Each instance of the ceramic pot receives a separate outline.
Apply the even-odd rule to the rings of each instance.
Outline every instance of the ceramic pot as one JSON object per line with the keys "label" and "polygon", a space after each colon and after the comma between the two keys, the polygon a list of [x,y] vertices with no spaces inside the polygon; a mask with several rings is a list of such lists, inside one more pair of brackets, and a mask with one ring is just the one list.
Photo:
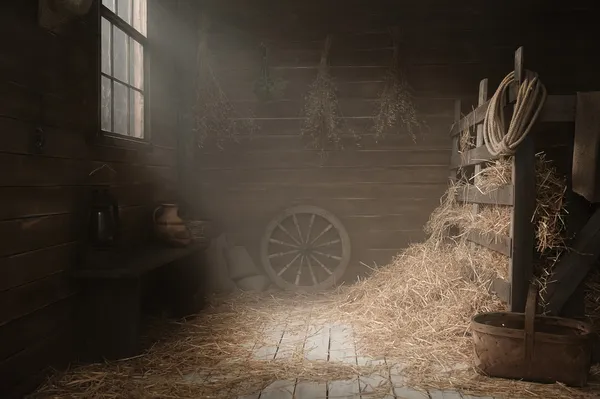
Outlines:
{"label": "ceramic pot", "polygon": [[180,247],[189,245],[192,241],[192,237],[184,222],[178,215],[178,206],[175,204],[162,204],[155,209],[153,213],[153,218],[155,233],[156,237],[161,241],[167,244]]}

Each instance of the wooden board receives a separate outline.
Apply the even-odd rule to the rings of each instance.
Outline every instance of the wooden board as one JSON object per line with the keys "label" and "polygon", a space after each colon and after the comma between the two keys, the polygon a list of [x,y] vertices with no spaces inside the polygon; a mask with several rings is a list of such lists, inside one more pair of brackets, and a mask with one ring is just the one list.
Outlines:
{"label": "wooden board", "polygon": [[577,234],[572,246],[573,250],[564,254],[555,266],[551,281],[548,285],[547,289],[543,294],[544,301],[548,304],[546,308],[550,315],[559,315],[564,306],[568,300],[588,273],[593,267],[600,256],[600,210],[596,210],[583,228]]}
{"label": "wooden board", "polygon": [[197,155],[196,167],[203,170],[236,169],[277,169],[288,168],[301,169],[309,167],[356,167],[369,168],[382,167],[389,168],[405,166],[447,166],[450,158],[450,153],[448,149],[419,150],[407,148],[402,150],[357,150],[331,151],[323,152],[311,150],[289,151],[228,151],[221,153],[205,153]]}
{"label": "wooden board", "polygon": [[[571,122],[575,120],[575,96],[569,95],[549,95],[539,117],[539,122]],[[468,127],[483,121],[488,105],[488,101],[484,104],[479,106],[473,111],[462,119],[459,124],[454,126],[450,133],[453,136],[464,130]],[[515,98],[514,88],[509,93],[509,100],[513,102]]]}
{"label": "wooden board", "polygon": [[[0,220],[28,217],[53,215],[85,211],[89,203],[92,189],[84,186],[56,186],[54,187],[0,187]],[[111,193],[121,206],[130,206],[148,204],[152,202],[153,186],[148,184],[124,184],[110,187]]]}
{"label": "wooden board", "polygon": [[[294,205],[310,204],[329,210],[339,217],[356,217],[361,216],[380,217],[384,215],[391,215],[395,216],[402,215],[424,214],[428,215],[439,203],[439,199],[433,197],[429,199],[408,199],[400,197],[391,199],[382,198],[366,199],[340,198],[329,198],[314,199],[287,197],[255,199],[242,193],[238,196],[229,198],[222,196],[222,202],[218,197],[202,203],[202,209],[204,214],[219,215],[219,219],[226,215],[228,219],[244,218],[253,215],[266,214],[270,216],[274,215],[278,212]],[[240,199],[243,199],[243,205],[240,205]]]}
{"label": "wooden board", "polygon": [[[174,147],[154,146],[137,150],[120,147],[113,147],[102,145],[90,145],[90,139],[84,132],[38,125],[34,123],[0,116],[0,152],[31,155],[38,153],[47,157],[77,159],[88,159],[97,161],[118,162],[132,164],[143,164],[159,166],[174,166],[176,153]],[[36,134],[43,138],[44,144],[41,150],[37,150],[34,145],[34,141]]]}
{"label": "wooden board", "polygon": [[312,184],[344,183],[348,184],[373,183],[405,184],[409,185],[418,184],[440,184],[447,181],[447,165],[440,166],[406,166],[390,168],[330,167],[294,169],[234,170],[203,171],[197,175],[204,183],[222,185],[225,181],[229,185],[259,183],[267,187],[286,186],[292,186]]}
{"label": "wooden board", "polygon": [[478,233],[474,231],[467,234],[467,239],[472,242],[480,245],[500,253],[506,256],[511,257],[511,250],[512,246],[510,237],[503,236],[490,233],[482,232]]}
{"label": "wooden board", "polygon": [[62,244],[7,257],[0,258],[0,292],[15,287],[20,286],[65,270],[70,268],[75,264],[77,246],[75,242],[70,242]]}
{"label": "wooden board", "polygon": [[430,184],[393,182],[384,184],[364,182],[348,182],[342,183],[336,182],[314,183],[306,182],[271,184],[267,182],[249,183],[241,183],[231,182],[225,187],[223,183],[215,182],[210,183],[200,182],[196,188],[198,201],[201,205],[205,200],[234,199],[243,195],[244,200],[271,200],[275,198],[306,200],[311,202],[323,199],[381,199],[389,201],[417,200],[430,200],[440,198],[446,190],[447,186],[445,181],[438,182]]}
{"label": "wooden board", "polygon": [[[302,117],[305,104],[305,101],[287,100],[282,100],[278,101],[265,102],[247,101],[233,101],[232,105],[236,110],[240,118],[297,118]],[[415,106],[424,117],[452,117],[454,100],[447,98],[422,98],[414,98]],[[339,99],[338,103],[341,114],[347,117],[373,117],[378,110],[378,100],[360,99]]]}
{"label": "wooden board", "polygon": [[[71,325],[67,324],[62,326],[48,334],[48,335],[38,342],[8,359],[0,362],[0,373],[3,377],[0,381],[0,392],[6,393],[10,398],[10,391],[16,388],[22,383],[26,382],[31,376],[39,376],[41,371],[51,365],[63,368],[73,355],[73,339]],[[35,388],[34,384],[28,388]]]}
{"label": "wooden board", "polygon": [[510,261],[509,271],[511,278],[511,299],[510,304],[512,312],[524,312],[527,293],[533,274],[534,246],[535,241],[534,228],[531,222],[536,206],[535,196],[530,194],[535,192],[535,158],[533,138],[529,136],[523,140],[513,158],[512,179],[514,186],[514,206],[512,215],[511,226],[512,251]]}
{"label": "wooden board", "polygon": [[75,293],[75,286],[71,278],[65,272],[60,272],[42,279],[26,284],[22,286],[13,288],[6,291],[0,292],[0,325],[11,321],[31,313],[46,306],[47,304],[56,302],[64,299]]}
{"label": "wooden board", "polygon": [[451,164],[451,169],[456,169],[460,167],[464,167],[473,165],[477,165],[482,163],[496,159],[496,157],[491,156],[486,146],[482,145],[482,146],[469,150],[461,154],[457,153],[456,155],[452,157]]}
{"label": "wooden board", "polygon": [[[111,162],[56,158],[40,156],[0,153],[0,182],[0,186],[64,186],[94,184],[104,184],[145,183],[167,179],[172,179],[176,172],[174,168],[167,166],[149,166],[138,164],[128,164]],[[90,173],[103,165],[107,165],[115,171],[115,173],[107,172],[90,176]],[[37,172],[41,170],[45,171],[44,175]]]}
{"label": "wooden board", "polygon": [[513,185],[506,185],[484,195],[477,187],[470,185],[463,190],[458,191],[457,196],[458,200],[464,202],[483,204],[500,205],[513,205],[514,201]]}
{"label": "wooden board", "polygon": [[74,315],[74,301],[72,296],[65,299],[52,303],[34,312],[7,324],[0,326],[0,342],[9,343],[11,345],[2,345],[0,348],[0,360],[6,359],[11,356],[26,349],[28,347],[43,339],[61,326],[67,325],[71,322]]}
{"label": "wooden board", "polygon": [[82,223],[81,217],[73,214],[61,214],[63,215],[45,216],[37,218],[18,219],[8,221],[0,222],[0,233],[5,239],[4,244],[0,249],[0,256],[4,256],[27,252],[33,250],[75,241],[80,238]]}
{"label": "wooden board", "polygon": [[[368,143],[376,144],[375,148],[382,148],[388,140],[399,140],[398,137],[403,138],[401,143],[410,146],[417,146],[422,143],[425,144],[432,140],[429,136],[434,135],[439,138],[433,141],[449,143],[450,141],[448,134],[452,120],[452,118],[447,116],[424,115],[426,126],[423,128],[422,135],[417,136],[416,143],[401,129],[393,134],[390,134],[375,143],[373,138],[374,115],[358,116],[345,115],[340,117],[340,124],[352,131],[357,131]],[[304,117],[300,114],[294,117],[276,118],[241,118],[244,119],[252,119],[257,126],[258,130],[253,137],[259,138],[263,136],[290,136],[301,137],[301,128],[304,122]],[[344,147],[350,149],[354,147],[356,142],[351,132],[342,132],[341,136],[343,141]],[[244,143],[252,143],[252,136],[249,140],[240,140]],[[303,143],[302,148],[309,144],[307,140],[302,140]],[[249,101],[244,101],[243,104],[252,104],[254,100]],[[231,143],[227,148],[231,147],[236,148],[235,143]],[[295,148],[297,147],[288,147],[285,149]],[[214,148],[211,150],[218,150]]]}

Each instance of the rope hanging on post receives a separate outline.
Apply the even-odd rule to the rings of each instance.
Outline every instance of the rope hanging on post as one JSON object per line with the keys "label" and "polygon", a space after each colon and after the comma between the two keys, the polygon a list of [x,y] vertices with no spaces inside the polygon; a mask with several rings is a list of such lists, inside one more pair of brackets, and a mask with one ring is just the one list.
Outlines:
{"label": "rope hanging on post", "polygon": [[525,138],[536,121],[544,105],[547,96],[547,92],[545,87],[534,72],[527,71],[524,79],[519,86],[513,113],[507,130],[504,113],[504,106],[507,102],[508,92],[511,85],[516,80],[514,71],[504,78],[494,95],[490,100],[483,124],[483,137],[485,145],[492,156],[511,155],[515,153],[517,147]]}

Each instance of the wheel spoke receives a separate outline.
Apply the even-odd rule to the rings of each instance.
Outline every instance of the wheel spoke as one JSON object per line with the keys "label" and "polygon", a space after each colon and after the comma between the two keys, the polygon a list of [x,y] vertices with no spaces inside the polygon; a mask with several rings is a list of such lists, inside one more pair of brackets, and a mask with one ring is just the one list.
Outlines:
{"label": "wheel spoke", "polygon": [[298,253],[289,263],[284,266],[284,268],[277,273],[277,276],[281,276],[281,274],[283,274],[300,256],[302,254]]}
{"label": "wheel spoke", "polygon": [[330,230],[333,226],[334,225],[330,224],[310,242],[313,244],[320,238]]}
{"label": "wheel spoke", "polygon": [[325,266],[322,262],[317,259],[314,255],[310,254],[310,257],[315,261],[330,275],[332,275],[333,274],[331,270]]}
{"label": "wheel spoke", "polygon": [[304,259],[304,254],[301,258],[298,270],[295,281],[295,285],[298,286],[299,284],[300,278],[302,271],[302,267]]}
{"label": "wheel spoke", "polygon": [[306,257],[308,268],[311,275],[312,281],[313,281],[313,285],[318,285],[318,282],[315,275],[313,270],[311,260],[310,262],[310,257]]}
{"label": "wheel spoke", "polygon": [[293,250],[285,252],[281,252],[273,254],[271,254],[267,257],[272,258],[280,257],[292,254],[297,253],[300,251],[296,249],[297,250]]}
{"label": "wheel spoke", "polygon": [[338,256],[328,254],[318,251],[314,251],[316,250],[312,251],[314,253],[330,259],[332,259],[340,261],[342,258]]}
{"label": "wheel spoke", "polygon": [[301,242],[300,242],[280,223],[278,223],[277,226],[293,240],[296,244],[300,246],[301,244]]}
{"label": "wheel spoke", "polygon": [[293,248],[299,248],[298,245],[292,244],[279,240],[271,238],[272,239],[269,239],[270,242],[284,246],[290,247]]}
{"label": "wheel spoke", "polygon": [[294,215],[293,213],[292,217],[294,224],[298,233],[298,237],[299,237],[301,243],[303,243],[303,236],[295,213]]}
{"label": "wheel spoke", "polygon": [[308,243],[310,242],[310,237],[312,230],[313,225],[315,220],[315,214],[312,214],[310,220],[309,224],[308,229],[306,240],[305,242]]}
{"label": "wheel spoke", "polygon": [[315,248],[319,248],[336,244],[341,242],[340,238],[335,240],[329,241],[325,243],[320,244],[316,246],[315,247]]}

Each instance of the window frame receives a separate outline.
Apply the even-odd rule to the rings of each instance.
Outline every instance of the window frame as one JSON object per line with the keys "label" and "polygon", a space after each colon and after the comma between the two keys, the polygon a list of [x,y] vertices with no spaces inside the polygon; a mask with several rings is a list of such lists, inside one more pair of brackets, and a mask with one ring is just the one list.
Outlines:
{"label": "window frame", "polygon": [[[146,36],[145,36],[103,4],[102,0],[98,0],[98,16],[97,20],[98,32],[97,52],[98,56],[97,69],[97,100],[98,98],[97,108],[98,114],[97,137],[101,144],[115,145],[129,147],[137,147],[141,145],[151,145],[151,130],[148,122],[150,118],[149,106],[150,102],[149,83],[149,68],[148,23],[149,5],[150,1],[147,1],[146,7]],[[141,45],[143,50],[143,84],[141,90],[136,87],[102,71],[102,18],[118,28]],[[130,90],[135,90],[140,91],[143,95],[143,137],[139,138],[126,134],[122,134],[104,130],[102,128],[102,78],[105,77],[111,80],[111,121],[114,123],[114,86],[112,82],[117,82],[126,86]],[[114,60],[113,49],[113,29],[111,29],[111,73]],[[128,41],[128,57],[130,57],[129,46]],[[128,121],[128,133],[130,128],[130,121]],[[128,104],[130,104],[130,99],[128,95]],[[129,118],[131,110],[128,109]]]}

